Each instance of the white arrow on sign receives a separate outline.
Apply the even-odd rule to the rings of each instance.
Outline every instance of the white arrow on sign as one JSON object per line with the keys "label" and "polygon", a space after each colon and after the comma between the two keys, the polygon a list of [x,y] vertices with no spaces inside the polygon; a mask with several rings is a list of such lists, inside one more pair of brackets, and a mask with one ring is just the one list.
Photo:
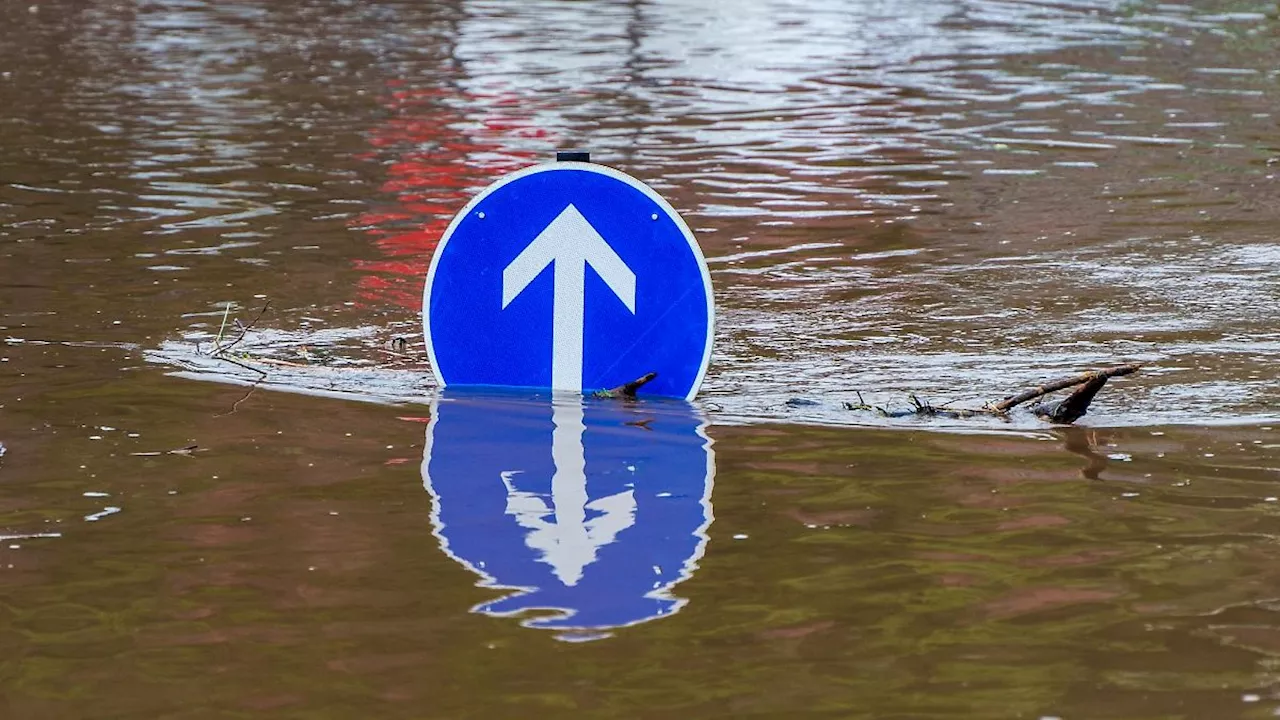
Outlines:
{"label": "white arrow on sign", "polygon": [[635,274],[624,262],[574,205],[570,204],[503,270],[503,288],[502,309],[506,308],[549,264],[554,264],[553,320],[552,335],[552,389],[582,392],[585,292],[585,268],[589,264],[631,313],[635,313]]}

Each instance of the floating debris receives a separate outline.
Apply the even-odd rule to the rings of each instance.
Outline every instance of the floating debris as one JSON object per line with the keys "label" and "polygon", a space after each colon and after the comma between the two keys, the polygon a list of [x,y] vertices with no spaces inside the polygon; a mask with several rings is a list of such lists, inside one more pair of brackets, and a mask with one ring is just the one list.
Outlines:
{"label": "floating debris", "polygon": [[896,418],[914,416],[959,419],[981,416],[1007,418],[1008,412],[1016,406],[1066,388],[1077,387],[1068,397],[1054,403],[1039,403],[1031,407],[1032,413],[1044,420],[1057,424],[1070,424],[1085,415],[1093,399],[1110,378],[1132,374],[1141,368],[1141,364],[1128,364],[1092,371],[1051,381],[1008,397],[994,404],[988,404],[980,408],[949,408],[945,405],[934,406],[911,393],[908,397],[912,405],[911,409],[892,411],[882,407],[867,405],[859,392],[857,403],[843,403],[846,410],[874,410],[883,416]]}
{"label": "floating debris", "polygon": [[190,456],[194,453],[200,450],[199,446],[194,444],[186,447],[165,451],[159,451],[137,452],[130,453],[131,456],[146,457],[150,457],[166,455],[175,455]]}
{"label": "floating debris", "polygon": [[108,506],[99,512],[84,516],[84,520],[88,522],[95,522],[105,517],[118,513],[122,511],[121,507],[112,506]]}
{"label": "floating debris", "polygon": [[636,398],[637,390],[657,377],[657,372],[650,372],[628,383],[611,389],[596,391],[593,396],[599,398]]}

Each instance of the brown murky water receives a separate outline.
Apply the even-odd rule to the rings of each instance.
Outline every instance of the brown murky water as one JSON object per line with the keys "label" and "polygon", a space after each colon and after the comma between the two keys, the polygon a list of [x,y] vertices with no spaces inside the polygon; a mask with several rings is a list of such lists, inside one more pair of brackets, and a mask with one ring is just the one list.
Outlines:
{"label": "brown murky water", "polygon": [[[927,1],[268,2],[0,0],[0,718],[427,717],[1270,717],[1280,713],[1280,240],[1280,9],[1275,2]],[[711,263],[719,310],[716,353],[698,403],[582,404],[437,393],[421,363],[418,309],[425,264],[450,217],[478,187],[569,145],[652,183],[686,215]],[[871,402],[901,406],[905,393],[975,404],[1048,376],[1124,359],[1149,368],[1108,388],[1080,427],[883,419],[842,409],[860,391]],[[581,421],[585,492],[555,484],[551,451],[563,412]],[[228,318],[249,322],[271,302],[242,345],[269,377],[200,355]],[[395,335],[411,337],[410,358],[383,349]]]}

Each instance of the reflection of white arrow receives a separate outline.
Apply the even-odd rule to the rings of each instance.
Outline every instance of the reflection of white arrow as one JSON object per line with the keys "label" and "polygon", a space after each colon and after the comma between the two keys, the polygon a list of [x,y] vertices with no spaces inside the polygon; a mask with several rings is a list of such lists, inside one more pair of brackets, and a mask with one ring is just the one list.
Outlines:
{"label": "reflection of white arrow", "polygon": [[504,269],[502,309],[506,308],[548,265],[554,262],[552,389],[581,392],[582,380],[585,292],[585,268],[588,263],[631,313],[635,313],[635,275],[575,206],[570,204]]}
{"label": "reflection of white arrow", "polygon": [[[550,564],[563,585],[574,586],[581,579],[585,567],[596,560],[597,551],[615,540],[618,533],[634,525],[636,505],[633,491],[629,490],[589,502],[583,440],[585,429],[583,409],[579,402],[568,405],[555,405],[553,412],[554,423],[552,453],[555,469],[551,485],[551,501],[553,508],[548,508],[541,495],[516,489],[512,481],[514,473],[502,473],[502,479],[508,491],[507,513],[514,516],[519,523],[530,530],[525,543],[543,553],[542,560]],[[590,520],[586,519],[587,509],[601,514]],[[554,512],[554,520],[547,519]]]}

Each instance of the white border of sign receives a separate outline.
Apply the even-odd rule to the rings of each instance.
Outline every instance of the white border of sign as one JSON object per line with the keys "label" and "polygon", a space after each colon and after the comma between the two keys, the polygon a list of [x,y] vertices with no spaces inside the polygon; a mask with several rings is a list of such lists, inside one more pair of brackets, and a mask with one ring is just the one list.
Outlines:
{"label": "white border of sign", "polygon": [[668,202],[643,182],[611,167],[585,162],[552,162],[527,167],[504,176],[488,186],[468,202],[466,206],[454,216],[436,248],[427,274],[423,297],[422,323],[425,341],[432,372],[439,387],[446,387],[445,382],[439,371],[431,334],[429,305],[432,287],[439,262],[448,243],[458,226],[480,203],[497,190],[512,182],[537,173],[561,170],[577,170],[596,173],[622,182],[643,194],[656,203],[676,225],[686,240],[698,263],[702,278],[707,302],[708,333],[698,374],[685,400],[692,401],[700,388],[709,365],[715,329],[714,299],[707,262],[691,231],[679,214]]}

